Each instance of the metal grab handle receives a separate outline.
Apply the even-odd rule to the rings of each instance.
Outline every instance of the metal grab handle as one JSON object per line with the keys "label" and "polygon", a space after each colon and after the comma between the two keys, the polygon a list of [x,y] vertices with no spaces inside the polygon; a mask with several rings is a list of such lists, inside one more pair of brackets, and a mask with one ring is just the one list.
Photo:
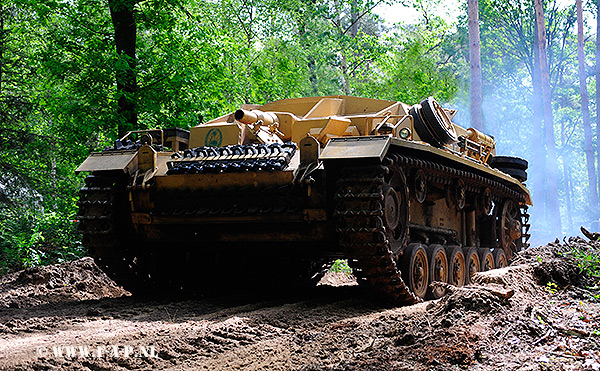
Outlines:
{"label": "metal grab handle", "polygon": [[160,132],[161,140],[161,146],[164,147],[164,133],[162,129],[145,129],[147,130],[142,130],[128,131],[123,137],[118,140],[122,142],[126,139],[132,134],[137,133],[143,133]]}

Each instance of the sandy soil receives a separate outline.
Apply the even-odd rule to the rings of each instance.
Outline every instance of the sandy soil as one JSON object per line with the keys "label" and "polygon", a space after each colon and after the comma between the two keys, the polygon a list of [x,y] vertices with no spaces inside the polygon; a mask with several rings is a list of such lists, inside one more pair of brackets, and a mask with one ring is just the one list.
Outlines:
{"label": "sandy soil", "polygon": [[[589,283],[561,254],[571,243],[598,253],[600,246],[574,239],[567,242],[526,250],[511,267],[479,274],[473,287],[451,288],[451,293],[442,299],[400,308],[388,307],[367,295],[346,276],[328,275],[323,283],[341,285],[337,287],[322,285],[307,294],[249,293],[234,296],[158,299],[133,297],[105,276],[89,258],[60,265],[30,269],[0,278],[0,369],[15,370],[81,369],[88,370],[172,369],[312,370],[600,370],[600,303],[592,301],[586,288]],[[512,295],[508,300],[500,294]]]}

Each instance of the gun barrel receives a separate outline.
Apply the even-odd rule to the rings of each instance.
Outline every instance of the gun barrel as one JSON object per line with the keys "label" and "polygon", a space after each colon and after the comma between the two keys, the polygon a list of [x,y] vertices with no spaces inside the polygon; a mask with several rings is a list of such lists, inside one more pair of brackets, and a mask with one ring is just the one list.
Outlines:
{"label": "gun barrel", "polygon": [[249,110],[239,109],[235,112],[234,116],[236,120],[244,124],[251,124],[255,123],[261,119],[263,125],[268,126],[278,122],[278,117],[274,113],[270,112],[265,112],[258,110]]}

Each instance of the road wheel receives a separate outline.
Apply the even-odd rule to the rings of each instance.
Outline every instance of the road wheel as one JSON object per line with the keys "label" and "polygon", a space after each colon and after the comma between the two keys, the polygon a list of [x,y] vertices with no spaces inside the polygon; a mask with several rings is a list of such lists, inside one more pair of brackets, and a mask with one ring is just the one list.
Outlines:
{"label": "road wheel", "polygon": [[[440,245],[432,245],[427,248],[427,253],[429,264],[429,283],[438,282],[447,283],[449,270],[448,267],[448,261],[445,249]],[[446,289],[441,287],[434,288],[430,287],[428,291],[428,297],[434,299],[440,298],[446,294]]]}
{"label": "road wheel", "polygon": [[494,257],[490,249],[486,248],[483,248],[479,250],[479,255],[481,263],[481,271],[488,271],[494,269],[495,265]]}
{"label": "road wheel", "polygon": [[467,268],[466,283],[471,283],[471,279],[475,273],[481,271],[481,261],[479,257],[478,250],[476,247],[470,247],[465,250],[465,259]]}
{"label": "road wheel", "polygon": [[465,256],[461,247],[457,246],[451,246],[446,249],[449,265],[449,276],[448,283],[457,286],[465,286],[466,272]]}
{"label": "road wheel", "polygon": [[496,268],[503,268],[507,266],[508,266],[508,260],[505,253],[503,249],[499,248],[497,248],[493,250],[494,262]]}
{"label": "road wheel", "polygon": [[510,168],[524,170],[528,170],[528,162],[523,159],[518,157],[504,156],[495,156],[490,160],[490,165],[494,168]]}
{"label": "road wheel", "polygon": [[458,137],[453,124],[444,111],[440,104],[431,97],[412,107],[408,113],[414,118],[414,126],[417,133],[422,140],[436,147],[442,147],[446,144],[454,143],[458,141]]}
{"label": "road wheel", "polygon": [[429,272],[427,253],[421,244],[411,244],[407,246],[404,255],[404,267],[403,272],[405,272],[406,281],[409,288],[414,294],[420,298],[424,298],[428,289],[429,278],[428,280]]}

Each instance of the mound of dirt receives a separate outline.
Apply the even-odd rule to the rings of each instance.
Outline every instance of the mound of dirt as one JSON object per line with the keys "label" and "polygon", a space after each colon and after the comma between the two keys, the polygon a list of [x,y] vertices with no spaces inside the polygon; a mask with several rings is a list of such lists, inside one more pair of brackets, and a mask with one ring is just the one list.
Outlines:
{"label": "mound of dirt", "polygon": [[79,260],[50,266],[35,267],[0,277],[0,307],[9,308],[23,308],[50,303],[89,300],[111,297],[118,297],[130,294],[125,290],[117,285],[99,269],[92,258],[87,257]]}
{"label": "mound of dirt", "polygon": [[343,272],[327,272],[320,280],[317,285],[322,286],[324,285],[337,287],[342,286],[352,286],[357,285],[356,279],[352,274],[348,274]]}
{"label": "mound of dirt", "polygon": [[[405,307],[391,308],[362,292],[350,275],[330,274],[311,292],[301,294],[269,293],[248,293],[217,297],[154,300],[129,296],[111,281],[88,259],[56,266],[36,268],[4,277],[0,289],[0,369],[37,370],[42,369],[89,370],[140,369],[342,370],[600,370],[600,303],[591,298],[588,283],[569,255],[574,247],[592,254],[600,246],[577,238],[521,252],[512,266],[476,274],[470,287],[448,287],[449,294],[440,299]],[[123,356],[125,346],[137,350],[153,347],[153,356]],[[81,348],[104,351],[102,356],[81,355]],[[56,348],[64,350],[73,347],[74,356],[56,355]],[[121,350],[116,356],[106,354],[113,346]]]}
{"label": "mound of dirt", "polygon": [[455,288],[452,293],[443,297],[438,301],[434,302],[428,309],[437,315],[447,314],[456,311],[462,312],[473,311],[484,313],[499,311],[503,311],[510,304],[507,298],[503,298],[483,289],[477,288],[472,289],[468,288]]}

